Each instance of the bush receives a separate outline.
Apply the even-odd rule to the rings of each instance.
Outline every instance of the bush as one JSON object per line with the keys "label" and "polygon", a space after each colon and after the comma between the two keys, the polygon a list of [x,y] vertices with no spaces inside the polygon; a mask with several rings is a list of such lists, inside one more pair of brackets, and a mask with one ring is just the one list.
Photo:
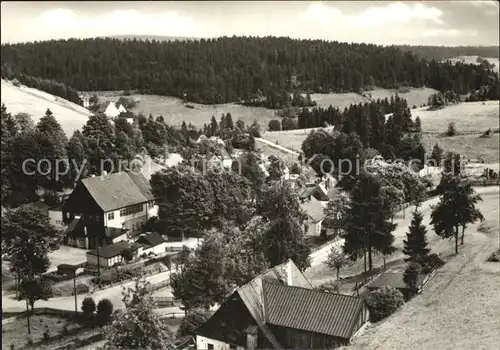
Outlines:
{"label": "bush", "polygon": [[179,338],[190,335],[194,336],[197,329],[207,321],[208,317],[204,314],[199,311],[194,311],[189,313],[182,321],[178,329],[176,336]]}
{"label": "bush", "polygon": [[422,273],[426,274],[431,272],[433,269],[438,268],[444,265],[444,262],[441,260],[437,254],[433,253],[425,257],[419,262],[422,268]]}
{"label": "bush", "polygon": [[96,305],[94,299],[91,297],[86,297],[82,302],[81,310],[82,310],[85,315],[85,316],[89,317],[93,315],[96,309]]}
{"label": "bush", "polygon": [[21,85],[22,84],[18,81],[19,80],[15,78],[12,80],[12,84],[16,87],[20,87]]}
{"label": "bush", "polygon": [[402,293],[396,289],[387,285],[369,293],[366,297],[366,301],[370,314],[370,322],[377,322],[389,316],[399,309],[404,303],[404,298]]}
{"label": "bush", "polygon": [[50,337],[49,331],[48,329],[44,331],[43,336],[43,340],[48,340]]}
{"label": "bush", "polygon": [[489,262],[500,262],[500,251],[496,252],[493,252],[487,260]]}
{"label": "bush", "polygon": [[112,313],[113,313],[113,306],[112,302],[108,299],[103,299],[101,300],[100,300],[97,306],[97,317],[98,323],[102,326],[107,324],[110,322]]}
{"label": "bush", "polygon": [[319,286],[318,289],[324,292],[333,293],[339,293],[340,291],[341,284],[338,280],[334,280],[334,281],[327,282]]}
{"label": "bush", "polygon": [[446,132],[446,136],[451,137],[456,135],[457,133],[456,127],[454,122],[450,122],[448,126],[448,128]]}

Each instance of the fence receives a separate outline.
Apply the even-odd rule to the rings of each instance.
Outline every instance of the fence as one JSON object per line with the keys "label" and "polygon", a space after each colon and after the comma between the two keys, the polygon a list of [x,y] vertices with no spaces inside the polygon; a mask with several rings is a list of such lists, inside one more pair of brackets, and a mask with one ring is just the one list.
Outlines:
{"label": "fence", "polygon": [[[67,319],[71,319],[75,317],[75,311],[64,310],[51,308],[35,308],[31,314],[32,315],[52,315],[61,317]],[[12,322],[18,319],[26,317],[26,311],[22,311],[17,314],[7,318],[6,319],[4,314],[2,321],[2,325]],[[81,317],[84,315],[82,311],[77,311],[76,314],[77,316]]]}

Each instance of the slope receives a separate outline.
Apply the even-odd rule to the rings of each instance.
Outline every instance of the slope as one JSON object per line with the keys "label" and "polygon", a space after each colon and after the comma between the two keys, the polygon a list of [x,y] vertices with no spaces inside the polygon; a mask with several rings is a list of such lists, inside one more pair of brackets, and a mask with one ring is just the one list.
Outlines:
{"label": "slope", "polygon": [[22,113],[28,113],[32,118],[35,123],[44,115],[47,109],[51,110],[62,127],[67,136],[70,138],[74,131],[81,128],[92,113],[83,107],[61,98],[36,89],[27,87],[22,85],[18,87],[15,86],[9,81],[1,79],[1,101],[6,105],[8,112],[13,114]]}

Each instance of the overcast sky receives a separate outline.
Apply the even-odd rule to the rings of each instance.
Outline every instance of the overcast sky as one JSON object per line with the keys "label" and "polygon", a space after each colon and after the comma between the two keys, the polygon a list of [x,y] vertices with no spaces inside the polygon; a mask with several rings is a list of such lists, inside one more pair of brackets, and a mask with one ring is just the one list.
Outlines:
{"label": "overcast sky", "polygon": [[126,34],[194,37],[208,37],[240,35],[263,36],[268,35],[383,44],[438,45],[499,45],[499,7],[497,1],[427,1],[423,2],[347,1],[325,1],[319,2],[283,1],[249,2],[239,1],[210,2],[75,2],[3,2],[1,4],[1,43],[79,37],[77,38]]}

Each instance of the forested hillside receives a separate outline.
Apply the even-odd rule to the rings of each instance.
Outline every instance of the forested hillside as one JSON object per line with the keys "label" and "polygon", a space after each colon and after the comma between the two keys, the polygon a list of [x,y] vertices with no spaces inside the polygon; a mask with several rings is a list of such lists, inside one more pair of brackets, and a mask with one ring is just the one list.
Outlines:
{"label": "forested hillside", "polygon": [[[248,102],[272,96],[286,96],[294,92],[345,92],[366,90],[373,86],[392,88],[403,86],[427,86],[442,91],[451,90],[463,94],[487,85],[491,72],[475,65],[441,63],[434,61],[425,61],[410,53],[403,52],[397,48],[372,45],[270,37],[261,38],[243,37],[223,38],[206,40],[158,42],[154,41],[122,40],[107,38],[59,40],[23,44],[1,45],[2,77],[14,77],[21,74],[55,80],[81,91],[112,90],[139,90],[146,93],[175,96],[194,102],[213,104],[244,100]],[[274,108],[280,108],[283,103],[278,103]]]}
{"label": "forested hillside", "polygon": [[499,58],[499,46],[458,46],[454,47],[438,46],[418,46],[402,45],[397,47],[405,52],[411,52],[424,59],[430,60],[434,59],[439,61],[460,56],[477,56],[493,58]]}

